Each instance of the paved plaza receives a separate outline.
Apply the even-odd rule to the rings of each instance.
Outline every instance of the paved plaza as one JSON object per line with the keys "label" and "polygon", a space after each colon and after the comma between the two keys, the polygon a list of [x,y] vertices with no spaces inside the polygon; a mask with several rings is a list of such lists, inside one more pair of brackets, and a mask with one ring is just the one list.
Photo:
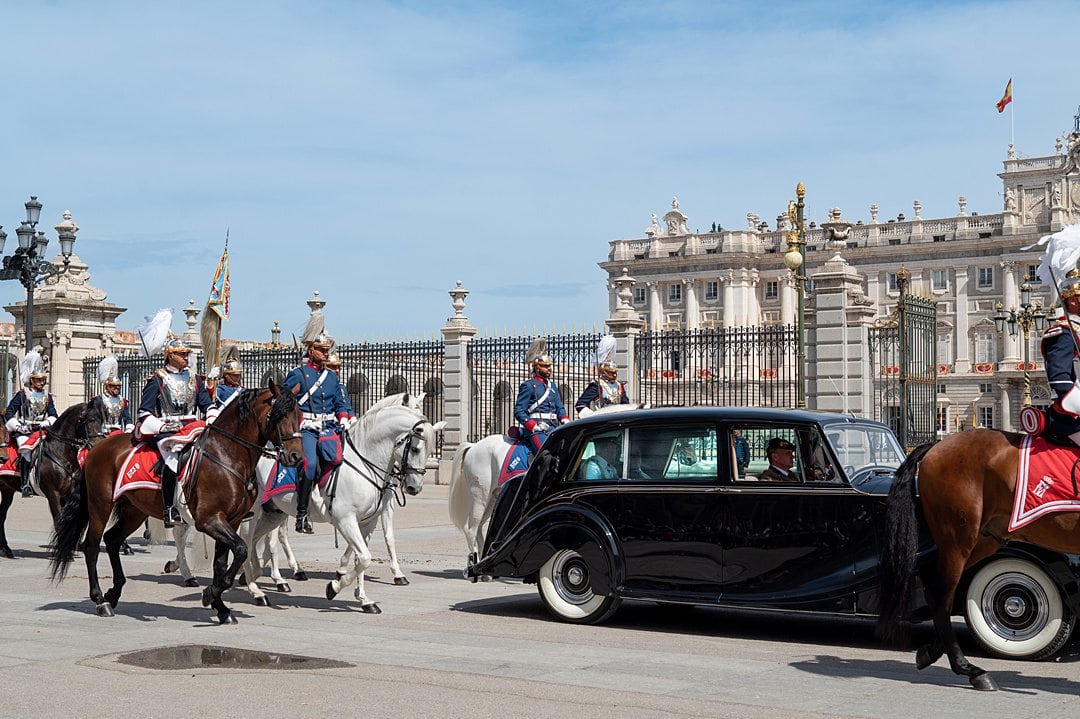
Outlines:
{"label": "paved plaza", "polygon": [[[934,716],[1073,717],[1080,709],[1080,651],[1074,642],[1056,662],[1023,663],[972,657],[994,672],[1003,690],[993,695],[975,692],[942,665],[918,674],[910,653],[880,648],[867,622],[752,617],[744,613],[628,604],[605,626],[578,627],[549,620],[532,586],[502,582],[472,584],[461,578],[464,544],[446,517],[446,486],[429,486],[397,513],[398,546],[411,586],[394,587],[378,534],[367,593],[384,609],[380,616],[361,614],[350,590],[328,603],[323,592],[340,555],[328,525],[317,525],[315,536],[292,537],[293,548],[313,577],[306,583],[292,581],[292,594],[271,592],[272,608],[256,608],[245,592],[231,591],[226,597],[241,623],[232,627],[217,627],[199,603],[199,590],[182,587],[176,576],[160,573],[173,548],[135,542],[136,556],[124,558],[130,579],[114,619],[98,618],[88,599],[84,564],[78,559],[64,583],[50,586],[46,572],[47,511],[44,500],[16,500],[9,519],[9,538],[19,558],[0,561],[0,717],[133,717],[218,716],[547,717],[565,715],[600,717],[729,716],[733,717]],[[177,645],[207,645],[337,660],[349,666],[320,669],[199,668],[168,671],[118,662],[119,654]]]}

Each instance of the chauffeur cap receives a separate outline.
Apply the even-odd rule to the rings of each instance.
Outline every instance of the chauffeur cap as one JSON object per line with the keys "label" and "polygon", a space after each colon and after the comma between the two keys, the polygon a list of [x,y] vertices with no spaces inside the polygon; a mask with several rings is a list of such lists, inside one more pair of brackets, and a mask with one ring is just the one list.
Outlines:
{"label": "chauffeur cap", "polygon": [[795,447],[793,443],[781,437],[772,437],[767,444],[766,452],[770,453],[777,450],[788,450],[795,451]]}

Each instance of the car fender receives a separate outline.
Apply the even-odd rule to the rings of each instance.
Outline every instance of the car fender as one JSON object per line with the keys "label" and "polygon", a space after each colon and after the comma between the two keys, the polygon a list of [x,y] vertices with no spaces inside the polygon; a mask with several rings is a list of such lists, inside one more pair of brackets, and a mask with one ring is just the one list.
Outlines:
{"label": "car fender", "polygon": [[1080,558],[1070,555],[1066,555],[1031,545],[1019,543],[1010,543],[1001,548],[998,552],[969,569],[965,572],[954,598],[954,611],[962,614],[964,601],[970,581],[980,567],[991,561],[1005,557],[1011,557],[1030,561],[1046,571],[1061,592],[1065,604],[1075,615],[1080,615]]}

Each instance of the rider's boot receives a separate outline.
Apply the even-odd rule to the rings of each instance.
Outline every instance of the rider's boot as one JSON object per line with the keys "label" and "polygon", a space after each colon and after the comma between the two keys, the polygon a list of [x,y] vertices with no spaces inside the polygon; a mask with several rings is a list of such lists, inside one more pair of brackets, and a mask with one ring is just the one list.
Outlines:
{"label": "rider's boot", "polygon": [[297,510],[295,530],[299,533],[314,534],[313,528],[307,514],[310,497],[312,491],[313,485],[312,481],[305,478],[300,478],[297,483]]}
{"label": "rider's boot", "polygon": [[176,473],[171,470],[168,466],[163,466],[161,473],[161,481],[163,504],[163,523],[166,528],[170,528],[183,522],[179,512],[174,505],[174,500],[176,492],[177,478]]}
{"label": "rider's boot", "polygon": [[22,498],[28,498],[35,495],[30,479],[30,463],[26,461],[24,457],[20,457],[18,462],[20,470],[21,482],[20,490]]}

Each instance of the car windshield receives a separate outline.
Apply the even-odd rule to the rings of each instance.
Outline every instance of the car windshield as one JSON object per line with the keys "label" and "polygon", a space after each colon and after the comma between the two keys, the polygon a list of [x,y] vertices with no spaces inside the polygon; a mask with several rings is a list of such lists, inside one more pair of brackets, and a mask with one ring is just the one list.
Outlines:
{"label": "car windshield", "polygon": [[878,468],[885,470],[894,470],[904,461],[904,453],[892,432],[886,428],[872,425],[846,424],[830,426],[826,429],[826,435],[846,474],[849,478],[865,469]]}

